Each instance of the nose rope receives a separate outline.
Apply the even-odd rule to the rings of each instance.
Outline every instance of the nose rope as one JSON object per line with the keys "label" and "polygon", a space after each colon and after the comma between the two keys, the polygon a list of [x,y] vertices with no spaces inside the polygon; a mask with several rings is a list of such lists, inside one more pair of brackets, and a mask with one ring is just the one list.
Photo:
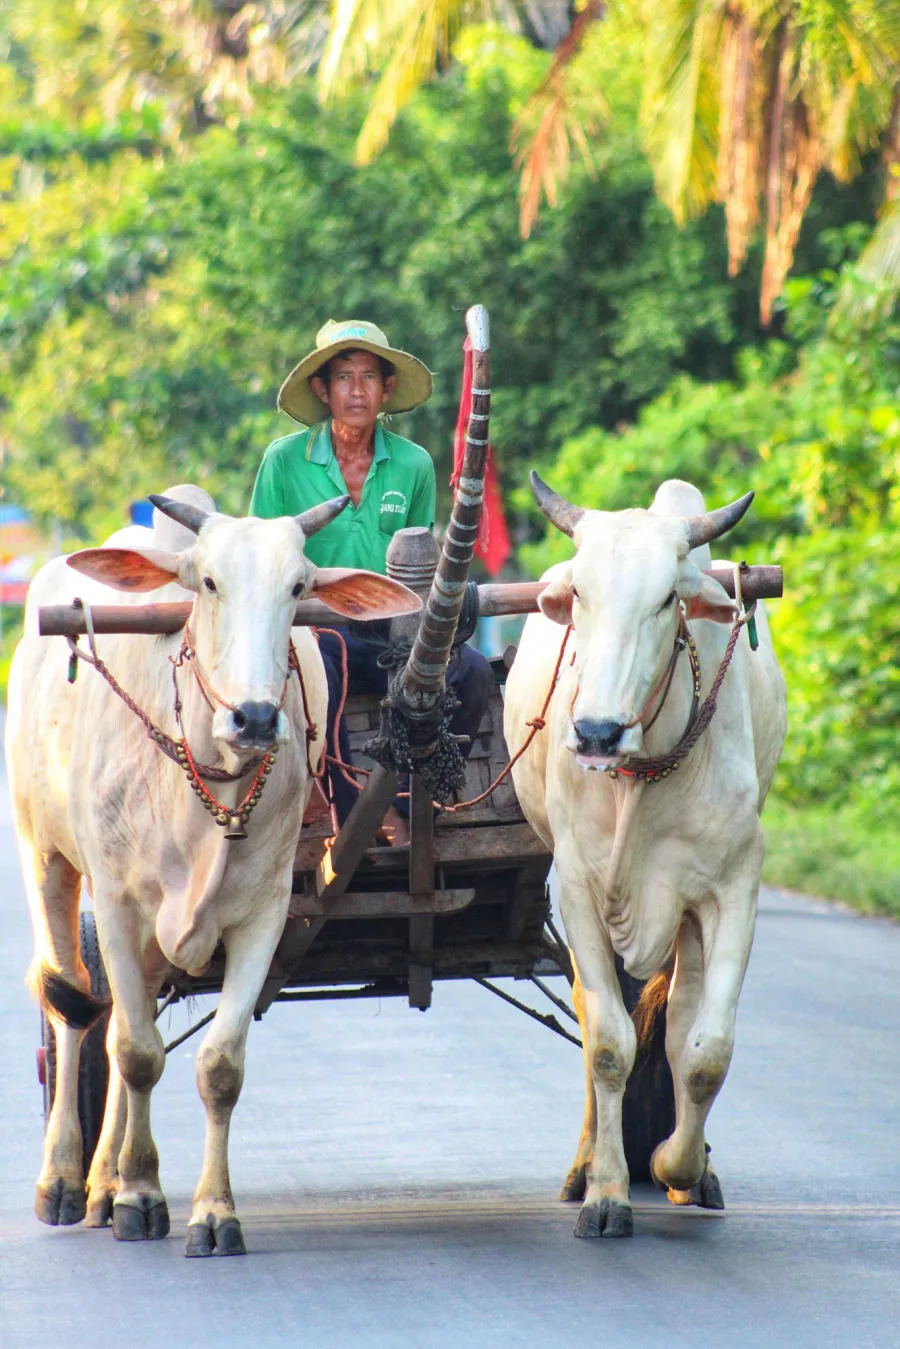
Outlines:
{"label": "nose rope", "polygon": [[658,718],[670,691],[679,655],[687,644],[693,677],[693,704],[687,730],[692,725],[699,707],[699,662],[696,656],[696,648],[686,624],[683,604],[679,611],[679,618],[673,650],[663,674],[653,689],[639,714],[629,722],[624,723],[624,729],[629,729],[644,721],[660,691],[664,689],[658,705],[651,718],[643,728],[646,734]]}
{"label": "nose rope", "polygon": [[[239,707],[225,699],[214,687],[205,674],[200,665],[193,642],[193,637],[187,622],[184,629],[184,639],[178,656],[173,664],[178,665],[187,662],[193,672],[209,706],[213,710],[213,700],[221,706],[237,714],[241,713]],[[282,693],[276,709],[279,713],[283,709],[291,668],[290,659]]]}
{"label": "nose rope", "polygon": [[[662,695],[652,716],[643,728],[645,733],[651,728],[660,715],[671,688],[679,655],[684,648],[688,648],[692,674],[692,707],[686,731],[690,730],[697,715],[700,698],[700,677],[699,660],[694,642],[686,624],[683,605],[679,615],[672,653],[662,674],[647,699],[641,711],[631,720],[622,724],[622,730],[629,729],[643,722],[661,691]],[[580,691],[580,682],[577,681],[569,709],[569,718],[573,719],[574,706]]]}
{"label": "nose rope", "polygon": [[[197,762],[189,748],[182,721],[182,704],[176,672],[185,661],[192,666],[204,697],[210,707],[214,710],[202,678],[192,645],[186,637],[177,657],[169,657],[172,668],[175,719],[183,738],[177,740],[163,732],[120,685],[97,652],[89,607],[77,598],[73,604],[85,613],[91,651],[83,651],[73,637],[67,637],[70,653],[69,683],[74,682],[78,660],[93,666],[132,713],[141,721],[154,744],[184,771],[201,804],[222,827],[229,827],[225,837],[230,840],[247,838],[245,825],[261,796],[279,748],[276,743],[260,760],[253,760],[236,773]],[[324,755],[317,769],[312,766],[310,755],[311,742],[318,736],[317,726],[310,721],[308,701],[302,671],[293,644],[289,638],[288,669],[278,712],[284,706],[290,673],[297,673],[306,727],[306,767],[311,777],[320,777],[324,769]],[[237,806],[231,810],[218,801],[202,779],[223,782],[238,781],[255,769],[255,774],[249,788]],[[222,698],[209,686],[210,691],[222,705],[236,712],[235,707]]]}
{"label": "nose rope", "polygon": [[[682,609],[673,657],[677,659],[681,646],[677,644],[682,637],[689,654],[692,676],[692,707],[686,728],[679,742],[667,753],[651,758],[633,759],[626,756],[621,765],[611,766],[603,770],[611,779],[621,776],[644,780],[649,784],[657,783],[675,772],[712,720],[716,710],[719,691],[730,664],[742,628],[752,616],[751,612],[743,613],[738,609],[720,666],[713,679],[708,695],[701,705],[701,673],[698,653]],[[671,677],[662,700],[653,720],[657,717],[671,686]],[[641,715],[645,714],[655,695],[655,689]],[[569,714],[575,704],[573,698]]]}

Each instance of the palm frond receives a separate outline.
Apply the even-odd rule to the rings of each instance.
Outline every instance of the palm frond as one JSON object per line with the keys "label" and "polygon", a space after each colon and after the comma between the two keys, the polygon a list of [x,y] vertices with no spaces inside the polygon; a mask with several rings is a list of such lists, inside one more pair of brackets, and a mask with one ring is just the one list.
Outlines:
{"label": "palm frond", "polygon": [[887,285],[900,291],[900,199],[895,198],[885,211],[871,239],[861,255],[857,265],[857,272],[866,280],[878,286]]}
{"label": "palm frond", "polygon": [[760,300],[760,315],[764,327],[770,324],[774,302],[780,293],[791,264],[801,224],[822,164],[823,146],[807,106],[797,92],[796,70],[798,55],[798,36],[790,22],[784,20],[777,33],[777,67],[769,112],[766,175],[766,238]]}
{"label": "palm frond", "polygon": [[720,76],[717,59],[727,15],[725,0],[674,0],[650,9],[647,37],[647,61],[641,112],[646,147],[659,194],[680,224],[704,211],[716,197],[720,99]]}
{"label": "palm frond", "polygon": [[720,119],[717,170],[717,194],[725,206],[730,276],[735,276],[743,264],[760,219],[760,198],[764,174],[763,137],[763,109],[765,97],[761,39],[748,17],[729,14],[724,23],[721,68]]}
{"label": "palm frond", "polygon": [[390,51],[396,37],[413,12],[431,7],[428,0],[334,0],[331,18],[331,30],[319,73],[319,96],[322,104],[346,92],[363,75],[378,68]]}
{"label": "palm frond", "polygon": [[[520,230],[523,237],[528,237],[538,214],[542,193],[551,207],[556,205],[559,187],[569,173],[572,145],[577,149],[588,166],[592,165],[587,135],[596,127],[593,119],[586,120],[573,109],[570,78],[588,32],[605,14],[607,5],[599,0],[591,0],[578,14],[568,33],[558,47],[546,78],[532,97],[513,128],[512,141],[516,168],[521,170],[520,189]],[[606,110],[602,95],[594,88],[595,115]]]}
{"label": "palm frond", "polygon": [[356,145],[354,160],[357,165],[369,164],[386,144],[390,130],[400,111],[435,70],[439,59],[447,53],[460,23],[462,0],[412,0],[400,28],[395,34],[392,54],[374,92],[371,104]]}

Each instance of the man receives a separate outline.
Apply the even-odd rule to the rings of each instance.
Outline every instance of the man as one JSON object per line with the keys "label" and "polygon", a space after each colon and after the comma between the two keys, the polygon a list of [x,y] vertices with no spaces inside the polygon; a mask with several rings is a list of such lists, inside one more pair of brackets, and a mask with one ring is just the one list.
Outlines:
{"label": "man", "polygon": [[[384,332],[368,321],[328,322],[317,332],[316,348],[290,372],[278,395],[278,407],[309,429],[277,439],[266,450],[253,491],[249,513],[268,518],[296,514],[337,494],[349,493],[351,505],[306,544],[306,555],[319,566],[359,567],[385,573],[387,546],[396,530],[410,526],[434,527],[435,479],[433,460],[424,448],[389,431],[379,422],[380,413],[408,411],[431,396],[432,376],[426,366],[408,353],[391,347]],[[473,740],[494,683],[490,666],[480,653],[463,645],[448,670],[448,681],[460,703],[450,729]],[[342,720],[335,744],[334,721],[342,684],[342,648],[338,638],[321,633],[319,640],[329,687],[327,753],[349,763],[349,742]],[[377,665],[377,651],[341,627],[346,646],[350,687],[355,691],[387,692],[387,673]],[[399,847],[409,842],[408,802],[400,798],[388,809],[382,828],[383,840]],[[338,824],[343,824],[358,795],[340,770],[329,763],[329,782]]]}

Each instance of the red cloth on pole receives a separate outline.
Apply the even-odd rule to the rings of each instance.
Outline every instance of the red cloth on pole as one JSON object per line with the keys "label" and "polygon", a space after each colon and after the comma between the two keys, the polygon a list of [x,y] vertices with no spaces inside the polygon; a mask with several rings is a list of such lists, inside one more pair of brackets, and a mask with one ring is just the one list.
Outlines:
{"label": "red cloth on pole", "polygon": [[[501,570],[511,552],[511,545],[503,508],[498,478],[490,446],[487,447],[484,502],[474,552],[483,562],[488,573],[493,576]],[[454,441],[454,465],[450,485],[455,490],[461,473],[471,404],[472,374],[472,351],[470,339],[466,337],[464,344],[464,364],[462,388]]]}

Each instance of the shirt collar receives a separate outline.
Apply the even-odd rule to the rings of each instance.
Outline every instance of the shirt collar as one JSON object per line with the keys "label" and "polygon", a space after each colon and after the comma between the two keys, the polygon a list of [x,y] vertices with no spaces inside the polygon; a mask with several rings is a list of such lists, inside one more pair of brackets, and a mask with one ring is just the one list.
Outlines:
{"label": "shirt collar", "polygon": [[[306,455],[307,460],[323,467],[328,466],[335,458],[330,433],[330,418],[319,423],[310,429],[310,435]],[[382,424],[379,420],[375,425],[373,463],[380,463],[391,458]]]}

